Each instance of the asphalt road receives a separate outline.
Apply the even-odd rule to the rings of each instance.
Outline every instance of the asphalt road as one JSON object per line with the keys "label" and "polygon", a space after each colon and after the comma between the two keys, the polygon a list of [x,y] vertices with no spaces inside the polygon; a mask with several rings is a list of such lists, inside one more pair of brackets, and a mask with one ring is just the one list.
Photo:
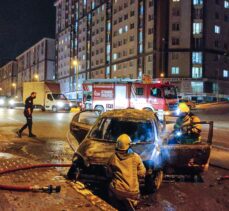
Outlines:
{"label": "asphalt road", "polygon": [[[5,158],[6,153],[12,154],[36,161],[41,162],[69,162],[73,153],[67,143],[67,135],[69,128],[69,124],[74,114],[72,113],[56,113],[35,111],[33,117],[34,124],[33,127],[33,132],[37,135],[36,139],[27,138],[28,132],[25,131],[22,139],[17,138],[15,132],[25,123],[25,119],[23,115],[23,110],[13,110],[0,108],[0,140],[3,136],[6,142],[0,142],[0,153],[0,160]],[[229,199],[228,192],[228,181],[223,181],[220,185],[216,180],[219,176],[228,175],[227,170],[210,166],[209,171],[203,175],[203,183],[184,182],[183,180],[175,180],[164,182],[157,193],[143,196],[139,209],[148,210],[167,210],[171,211],[176,210],[228,210]],[[214,137],[213,142],[217,148],[212,151],[212,158],[215,164],[219,165],[227,166],[229,161],[228,156],[229,140],[228,136],[229,122],[229,104],[225,104],[214,106],[200,106],[194,112],[200,116],[202,120],[212,120],[215,122]],[[103,188],[91,186],[90,188],[100,197],[107,199]],[[34,202],[31,199],[31,206],[39,204]],[[70,137],[73,142],[74,137]],[[6,140],[10,140],[9,144]],[[23,197],[22,195],[17,197]],[[64,205],[65,203],[62,199]]]}

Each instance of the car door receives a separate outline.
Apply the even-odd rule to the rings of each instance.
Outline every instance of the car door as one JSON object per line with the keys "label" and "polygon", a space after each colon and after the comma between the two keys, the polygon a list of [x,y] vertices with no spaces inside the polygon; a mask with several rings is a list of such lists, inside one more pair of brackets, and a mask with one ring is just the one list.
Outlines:
{"label": "car door", "polygon": [[209,163],[210,154],[212,145],[213,127],[213,122],[201,122],[197,124],[208,125],[208,127],[203,127],[202,134],[201,132],[202,139],[200,143],[192,144],[176,144],[172,145],[164,144],[161,149],[162,156],[164,161],[164,167],[165,171],[169,171],[172,169],[176,172],[182,172],[186,171],[188,173],[192,172],[190,170],[204,171],[208,167]]}
{"label": "car door", "polygon": [[88,111],[83,111],[76,114],[73,118],[70,124],[70,128],[71,134],[75,137],[79,144],[80,143],[81,143],[86,136],[88,132],[96,121],[100,114],[98,111],[92,110],[86,110]]}
{"label": "car door", "polygon": [[45,103],[45,109],[47,110],[51,110],[52,109],[53,99],[52,95],[49,93],[46,94]]}

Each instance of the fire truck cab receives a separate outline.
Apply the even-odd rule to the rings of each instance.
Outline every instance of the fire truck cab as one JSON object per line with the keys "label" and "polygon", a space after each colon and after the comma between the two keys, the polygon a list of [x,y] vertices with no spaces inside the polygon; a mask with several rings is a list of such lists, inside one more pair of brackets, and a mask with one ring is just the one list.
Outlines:
{"label": "fire truck cab", "polygon": [[125,79],[93,79],[84,81],[83,86],[83,104],[85,109],[93,109],[100,110],[103,112],[114,109],[123,109],[127,108],[144,109],[155,111],[162,111],[166,115],[170,115],[176,112],[178,104],[178,100],[176,88],[174,85],[167,83],[155,82],[149,83],[145,83],[141,80]]}

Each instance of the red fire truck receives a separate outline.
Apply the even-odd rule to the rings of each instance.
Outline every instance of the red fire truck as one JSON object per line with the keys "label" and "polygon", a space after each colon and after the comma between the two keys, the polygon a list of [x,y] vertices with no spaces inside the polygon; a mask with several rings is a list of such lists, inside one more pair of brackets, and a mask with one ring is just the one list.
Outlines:
{"label": "red fire truck", "polygon": [[167,83],[162,83],[159,81],[149,83],[145,83],[141,80],[123,79],[92,79],[84,81],[83,86],[83,107],[87,109],[95,109],[99,110],[104,111],[115,109],[124,109],[129,107],[139,109],[147,109],[155,111],[164,111],[163,113],[166,115],[170,115],[177,110],[178,103],[178,99],[176,89],[174,85]]}

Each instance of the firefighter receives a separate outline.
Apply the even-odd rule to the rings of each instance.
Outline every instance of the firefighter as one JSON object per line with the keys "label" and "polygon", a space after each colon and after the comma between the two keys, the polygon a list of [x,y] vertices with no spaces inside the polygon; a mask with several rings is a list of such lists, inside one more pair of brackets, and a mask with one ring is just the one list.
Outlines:
{"label": "firefighter", "polygon": [[36,92],[32,92],[30,96],[25,100],[25,104],[24,115],[26,118],[26,124],[19,130],[17,132],[18,137],[21,138],[23,130],[24,131],[28,126],[29,133],[29,137],[35,137],[37,136],[32,133],[32,115],[34,106],[33,105],[33,101],[36,97]]}
{"label": "firefighter", "polygon": [[134,153],[130,147],[131,139],[127,134],[121,134],[117,139],[116,151],[111,157],[108,163],[108,173],[111,178],[111,182],[109,186],[109,195],[113,205],[120,210],[134,210],[134,207],[137,205],[139,197],[139,184],[138,177],[145,177],[146,170],[140,157],[138,154]]}
{"label": "firefighter", "polygon": [[174,126],[174,137],[169,142],[169,144],[178,144],[176,143],[185,144],[192,144],[197,143],[201,141],[201,137],[200,135],[202,127],[200,124],[194,124],[201,121],[200,120],[199,117],[195,116],[194,114],[190,112],[190,108],[188,107],[186,103],[180,103],[179,106],[180,116],[178,117]]}

